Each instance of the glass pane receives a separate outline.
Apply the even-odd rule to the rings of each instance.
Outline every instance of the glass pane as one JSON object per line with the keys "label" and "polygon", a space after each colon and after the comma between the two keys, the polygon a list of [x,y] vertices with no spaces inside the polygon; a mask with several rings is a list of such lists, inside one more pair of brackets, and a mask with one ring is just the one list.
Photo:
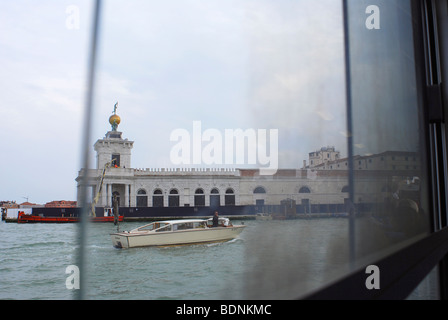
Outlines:
{"label": "glass pane", "polygon": [[350,48],[349,52],[351,77],[351,110],[353,154],[353,199],[356,213],[355,230],[351,239],[355,247],[355,258],[359,260],[367,257],[371,259],[386,249],[391,249],[392,245],[399,244],[429,232],[428,202],[426,186],[425,146],[422,142],[424,133],[421,114],[418,103],[414,49],[413,29],[411,15],[411,1],[348,1],[349,33]]}
{"label": "glass pane", "polygon": [[[244,223],[246,229],[235,239],[216,244],[161,248],[114,249],[108,235],[116,228],[105,224],[91,224],[87,260],[89,264],[88,297],[115,299],[280,299],[297,298],[350,272],[355,265],[371,261],[428,231],[423,152],[417,100],[410,5],[406,1],[348,2],[350,88],[352,93],[347,110],[342,4],[336,1],[169,1],[134,1],[128,2],[108,1],[102,10],[97,89],[95,97],[94,137],[97,165],[93,172],[101,172],[109,153],[120,154],[120,166],[108,168],[99,206],[110,206],[109,195],[117,195],[125,222],[118,225],[119,230],[130,230],[144,223],[138,219],[177,217],[211,217],[215,207],[209,190],[231,190],[231,195],[222,195],[218,214],[231,217],[233,226]],[[154,194],[148,206],[136,208],[136,192],[140,188]],[[173,188],[179,190],[179,205],[172,208],[166,195]]]}
{"label": "glass pane", "polygon": [[[347,261],[347,256],[338,249],[338,245],[347,246],[346,200],[347,196],[346,133],[343,35],[341,3],[334,1],[135,1],[130,2],[106,1],[102,10],[93,138],[110,142],[134,143],[125,157],[121,152],[121,168],[110,168],[104,182],[110,192],[119,192],[120,211],[134,219],[154,216],[211,217],[216,207],[221,215],[232,217],[232,225],[244,223],[246,228],[237,240],[204,247],[197,246],[160,250],[152,248],[121,250],[114,249],[108,236],[103,235],[108,226],[90,225],[91,229],[101,231],[92,239],[101,249],[93,247],[87,258],[94,267],[89,275],[88,290],[90,298],[101,296],[105,288],[96,281],[107,266],[109,276],[119,281],[123,291],[112,289],[117,283],[110,283],[111,298],[191,299],[210,298],[247,298],[258,292],[264,297],[285,297],[284,293],[272,291],[268,282],[286,284],[287,297],[297,297],[299,286],[320,285],[335,261]],[[155,195],[147,207],[131,211],[136,190],[144,189],[151,193],[157,188],[164,196],[173,188],[179,189],[179,206],[157,203]],[[125,294],[127,283],[141,282],[142,275],[145,279],[134,294]],[[139,220],[131,222],[125,220],[118,228],[128,230],[142,224]],[[109,152],[101,142],[92,141],[98,155]],[[209,270],[193,281],[183,277],[199,270]],[[130,257],[125,278],[121,263],[110,262]],[[326,263],[315,265],[326,251],[332,256]],[[215,199],[209,196],[214,188],[227,191]],[[153,257],[148,264],[140,265],[143,255]],[[273,220],[267,221],[255,219],[257,213]],[[287,280],[292,277],[299,282],[291,286]],[[104,164],[99,156],[96,171]],[[271,268],[285,270],[273,274]],[[111,115],[117,122],[107,123]],[[188,190],[201,190],[201,195]],[[252,286],[256,281],[262,288]]]}

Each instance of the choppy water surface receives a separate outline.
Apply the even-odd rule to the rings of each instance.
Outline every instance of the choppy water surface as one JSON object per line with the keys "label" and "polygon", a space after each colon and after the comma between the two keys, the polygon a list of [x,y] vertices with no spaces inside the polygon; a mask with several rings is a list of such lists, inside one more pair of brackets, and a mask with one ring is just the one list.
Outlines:
{"label": "choppy water surface", "polygon": [[0,299],[72,299],[72,293],[66,289],[65,282],[66,277],[65,270],[68,265],[74,264],[76,257],[76,226],[71,224],[61,225],[41,224],[19,225],[15,223],[8,223],[0,222],[0,229],[1,238],[0,243]]}
{"label": "choppy water surface", "polygon": [[[338,267],[345,264],[347,256],[347,219],[316,219],[312,220],[269,221],[245,220],[247,227],[238,239],[222,243],[173,247],[117,249],[112,247],[109,233],[117,231],[113,224],[91,224],[88,229],[86,294],[89,299],[236,299],[259,298],[290,298],[317,287],[329,279]],[[0,222],[1,241],[0,250],[0,299],[71,299],[75,297],[74,290],[66,289],[66,280],[69,275],[65,273],[67,266],[76,264],[78,246],[77,237],[79,224],[36,224],[22,225]],[[125,222],[120,225],[120,230],[128,230],[144,224],[140,222]]]}

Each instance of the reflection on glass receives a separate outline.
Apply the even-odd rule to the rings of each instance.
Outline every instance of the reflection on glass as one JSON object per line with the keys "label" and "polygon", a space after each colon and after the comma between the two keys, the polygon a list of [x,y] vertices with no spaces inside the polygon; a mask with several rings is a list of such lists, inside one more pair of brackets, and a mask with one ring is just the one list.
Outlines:
{"label": "reflection on glass", "polygon": [[[360,259],[426,230],[422,192],[422,164],[413,56],[412,33],[408,3],[381,2],[381,29],[366,28],[366,2],[354,2],[349,5],[352,81],[353,133],[346,130],[346,111],[343,27],[341,3],[334,1],[137,1],[129,2],[109,1],[104,5],[99,52],[95,129],[93,133],[97,162],[90,185],[92,197],[98,195],[97,207],[108,209],[115,197],[121,215],[135,219],[162,217],[210,217],[216,209],[220,215],[246,218],[247,227],[238,239],[229,243],[175,248],[113,249],[108,234],[113,229],[106,225],[91,225],[88,243],[89,297],[103,296],[109,299],[196,299],[297,298],[350,271],[350,244],[355,243],[356,257]],[[104,187],[99,191],[97,182],[105,164],[116,159],[104,177]],[[355,235],[349,233],[349,208],[356,208]],[[143,224],[140,220],[128,221],[118,226],[127,231]],[[354,204],[350,203],[349,170],[354,174]],[[352,135],[355,154],[349,156],[346,139]],[[120,121],[107,123],[113,108]]]}
{"label": "reflection on glass", "polygon": [[429,231],[427,201],[424,186],[426,182],[425,169],[422,155],[425,151],[421,141],[423,133],[418,105],[414,55],[414,43],[410,1],[348,1],[352,106],[353,142],[354,201],[357,215],[363,217],[356,220],[355,246],[357,259],[375,253],[392,245]]}

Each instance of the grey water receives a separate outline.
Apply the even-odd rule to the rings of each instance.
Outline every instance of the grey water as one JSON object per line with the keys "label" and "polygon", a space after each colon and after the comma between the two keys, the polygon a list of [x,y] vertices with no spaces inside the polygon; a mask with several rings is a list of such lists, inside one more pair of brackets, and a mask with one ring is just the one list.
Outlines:
{"label": "grey water", "polygon": [[[116,231],[116,227],[109,223],[89,224],[86,249],[86,269],[82,273],[87,299],[122,300],[147,300],[226,299],[257,299],[294,298],[305,292],[319,287],[339,275],[338,270],[345,272],[347,249],[347,219],[342,218],[279,221],[235,220],[234,224],[244,223],[247,227],[238,238],[227,242],[173,247],[156,247],[117,249],[112,246],[109,234]],[[66,272],[66,268],[77,263],[79,224],[19,224],[1,222],[0,227],[1,240],[0,247],[0,299],[72,299],[76,297],[76,289],[67,289],[66,282],[71,274]],[[120,224],[120,230],[129,230],[145,223],[139,222],[125,222]]]}

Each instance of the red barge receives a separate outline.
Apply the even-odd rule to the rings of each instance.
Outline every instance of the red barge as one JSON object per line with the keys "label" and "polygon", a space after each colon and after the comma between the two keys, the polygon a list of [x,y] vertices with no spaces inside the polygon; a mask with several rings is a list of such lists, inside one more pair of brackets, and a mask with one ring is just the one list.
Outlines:
{"label": "red barge", "polygon": [[[57,217],[51,216],[49,217],[34,215],[25,214],[24,212],[19,212],[18,216],[17,223],[73,223],[80,222],[80,217],[65,217],[61,216]],[[114,216],[97,216],[95,217],[89,217],[89,222],[114,222]],[[124,217],[119,215],[118,222],[122,222]]]}

